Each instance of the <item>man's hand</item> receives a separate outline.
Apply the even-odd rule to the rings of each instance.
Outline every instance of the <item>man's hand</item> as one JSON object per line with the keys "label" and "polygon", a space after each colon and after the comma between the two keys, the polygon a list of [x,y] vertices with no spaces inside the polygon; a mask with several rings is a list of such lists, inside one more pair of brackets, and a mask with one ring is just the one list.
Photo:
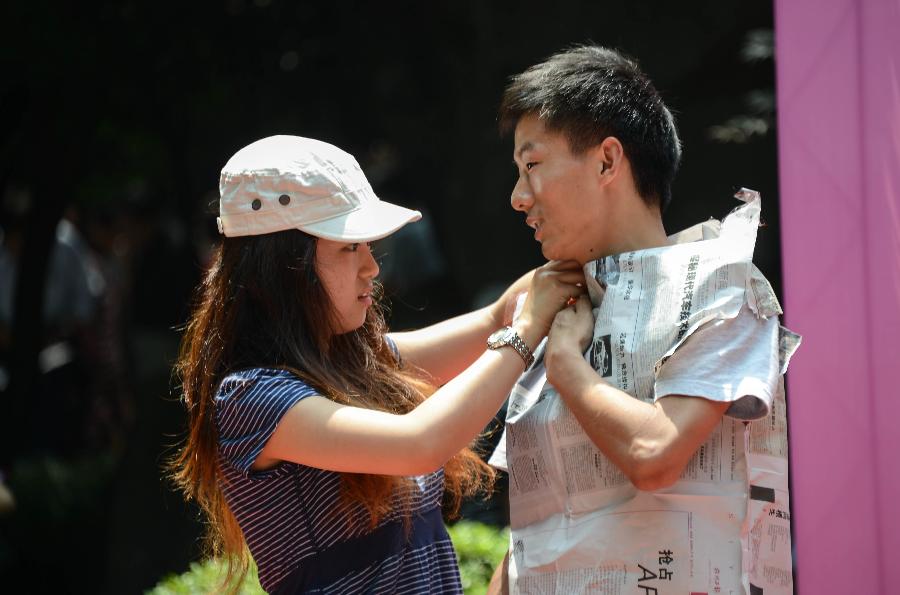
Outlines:
{"label": "man's hand", "polygon": [[594,322],[591,303],[586,295],[580,295],[574,304],[558,312],[555,317],[549,333],[549,337],[545,355],[545,363],[548,381],[555,385],[553,377],[559,367],[560,359],[568,357],[581,358],[590,344],[592,337]]}

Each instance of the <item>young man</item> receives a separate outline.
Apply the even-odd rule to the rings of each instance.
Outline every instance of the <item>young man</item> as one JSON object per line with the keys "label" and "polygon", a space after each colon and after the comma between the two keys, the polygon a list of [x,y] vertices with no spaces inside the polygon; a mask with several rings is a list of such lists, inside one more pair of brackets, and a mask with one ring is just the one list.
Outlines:
{"label": "young man", "polygon": [[[746,191],[743,205],[718,226],[710,224],[669,239],[663,227],[660,211],[668,205],[681,151],[674,120],[652,84],[633,61],[605,47],[585,46],[562,52],[511,79],[500,108],[501,130],[514,132],[514,159],[520,174],[511,196],[512,208],[523,213],[548,260],[576,260],[582,264],[595,313],[585,298],[558,316],[548,342],[537,350],[538,363],[525,373],[511,395],[505,435],[491,462],[510,471],[512,541],[508,577],[513,593],[754,593],[765,586],[765,593],[791,593],[790,533],[787,494],[786,428],[781,376],[796,340],[778,325],[780,310],[767,282],[750,263],[759,215],[759,195]],[[585,358],[566,337],[592,332],[591,347]],[[758,427],[743,422],[763,418]]]}

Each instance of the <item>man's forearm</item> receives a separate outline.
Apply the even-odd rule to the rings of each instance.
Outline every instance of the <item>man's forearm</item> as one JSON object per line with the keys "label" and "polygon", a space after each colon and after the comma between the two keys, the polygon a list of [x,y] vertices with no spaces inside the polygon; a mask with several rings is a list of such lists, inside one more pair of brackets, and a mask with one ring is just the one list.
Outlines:
{"label": "man's forearm", "polygon": [[727,404],[711,402],[703,398],[672,396],[651,404],[639,400],[604,381],[578,353],[555,354],[548,366],[548,379],[557,390],[595,445],[624,472],[636,487],[645,490],[661,489],[675,482],[693,453],[707,437],[724,412]]}
{"label": "man's forearm", "polygon": [[638,400],[605,382],[582,357],[576,357],[572,354],[558,359],[553,364],[554,371],[550,380],[594,444],[609,458],[639,487],[641,483],[652,478],[650,464],[659,454],[660,445],[646,436],[659,432],[647,432],[648,426],[655,423],[656,407]]}

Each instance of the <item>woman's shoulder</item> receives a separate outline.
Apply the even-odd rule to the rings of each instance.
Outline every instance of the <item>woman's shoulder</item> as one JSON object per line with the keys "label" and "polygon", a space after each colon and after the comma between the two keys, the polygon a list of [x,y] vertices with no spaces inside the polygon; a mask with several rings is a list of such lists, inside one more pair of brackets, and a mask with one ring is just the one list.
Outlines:
{"label": "woman's shoulder", "polygon": [[227,373],[220,383],[216,398],[222,399],[233,398],[247,393],[263,390],[267,391],[273,389],[308,392],[317,392],[310,385],[290,370],[282,368],[270,367],[253,367],[233,370]]}

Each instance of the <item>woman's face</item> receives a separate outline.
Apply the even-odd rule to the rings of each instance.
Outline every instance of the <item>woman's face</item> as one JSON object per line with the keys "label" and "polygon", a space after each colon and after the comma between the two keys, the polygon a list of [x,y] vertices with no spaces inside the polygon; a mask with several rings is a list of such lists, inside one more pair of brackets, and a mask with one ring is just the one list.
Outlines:
{"label": "woman's face", "polygon": [[365,322],[367,310],[372,304],[373,281],[380,269],[373,257],[369,243],[344,243],[319,238],[317,242],[316,253],[316,272],[333,303],[338,315],[338,334],[350,332],[362,326]]}

